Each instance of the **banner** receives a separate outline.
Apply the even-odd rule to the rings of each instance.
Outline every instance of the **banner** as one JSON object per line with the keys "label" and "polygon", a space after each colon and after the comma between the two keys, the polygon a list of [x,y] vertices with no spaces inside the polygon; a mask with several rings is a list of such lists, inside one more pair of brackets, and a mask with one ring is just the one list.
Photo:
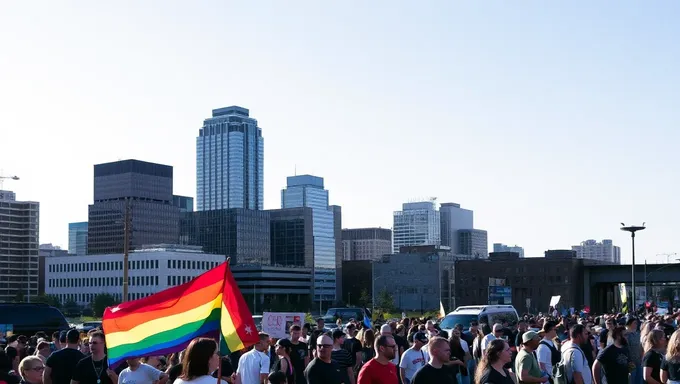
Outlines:
{"label": "banner", "polygon": [[561,296],[559,295],[555,296],[552,296],[550,300],[550,307],[556,307],[559,302],[561,298]]}
{"label": "banner", "polygon": [[626,287],[625,283],[620,283],[619,286],[619,290],[622,308],[622,312],[624,313],[628,312],[627,294]]}
{"label": "banner", "polygon": [[295,324],[302,326],[304,324],[305,314],[303,313],[293,313],[271,312],[264,312],[262,319],[262,331],[267,334],[272,338],[279,338],[277,339],[289,338],[289,330],[292,325]]}
{"label": "banner", "polygon": [[0,337],[11,337],[13,334],[13,324],[0,324]]}

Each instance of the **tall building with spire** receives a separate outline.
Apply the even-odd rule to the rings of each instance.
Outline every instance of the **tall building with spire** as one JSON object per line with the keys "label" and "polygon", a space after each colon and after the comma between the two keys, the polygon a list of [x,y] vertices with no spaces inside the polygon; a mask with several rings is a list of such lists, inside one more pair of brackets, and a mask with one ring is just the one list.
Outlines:
{"label": "tall building with spire", "polygon": [[211,118],[205,119],[196,141],[196,181],[197,185],[196,198],[198,211],[234,208],[243,208],[257,210],[263,210],[263,186],[264,140],[257,120],[250,117],[248,109],[236,106],[232,106],[213,110]]}

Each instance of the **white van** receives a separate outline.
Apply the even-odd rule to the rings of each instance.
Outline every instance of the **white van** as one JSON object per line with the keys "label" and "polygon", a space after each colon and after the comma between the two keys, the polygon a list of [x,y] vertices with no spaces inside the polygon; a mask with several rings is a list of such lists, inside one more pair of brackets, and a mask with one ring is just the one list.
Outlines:
{"label": "white van", "polygon": [[457,308],[444,317],[440,323],[440,328],[450,333],[456,324],[461,324],[466,331],[469,327],[471,322],[476,321],[480,324],[485,323],[491,326],[496,323],[502,323],[506,320],[511,326],[516,325],[519,320],[517,312],[512,305],[480,305],[476,306],[462,306]]}

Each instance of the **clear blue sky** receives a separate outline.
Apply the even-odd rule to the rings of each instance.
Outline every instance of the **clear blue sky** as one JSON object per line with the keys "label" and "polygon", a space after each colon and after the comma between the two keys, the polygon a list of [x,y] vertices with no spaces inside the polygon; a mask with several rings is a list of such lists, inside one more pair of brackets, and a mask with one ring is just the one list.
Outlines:
{"label": "clear blue sky", "polygon": [[650,228],[638,236],[638,260],[668,252],[679,252],[678,154],[680,111],[680,3],[674,1],[638,2],[634,1],[404,2],[386,0],[329,2],[131,1],[13,1],[0,5],[0,166],[6,174],[18,174],[23,180],[4,183],[21,198],[41,201],[41,240],[67,247],[67,222],[87,220],[87,205],[92,202],[92,164],[131,158],[174,165],[176,194],[195,195],[195,136],[211,109],[236,104],[250,109],[265,135],[265,208],[278,208],[285,178],[296,170],[324,177],[333,203],[343,206],[343,227],[374,226],[392,227],[392,212],[413,197],[437,196],[441,202],[452,201],[474,210],[476,227],[489,230],[489,241],[523,245],[528,256],[541,255],[545,249],[565,248],[586,239],[612,238],[629,260],[630,238],[618,229],[620,223],[646,223]]}

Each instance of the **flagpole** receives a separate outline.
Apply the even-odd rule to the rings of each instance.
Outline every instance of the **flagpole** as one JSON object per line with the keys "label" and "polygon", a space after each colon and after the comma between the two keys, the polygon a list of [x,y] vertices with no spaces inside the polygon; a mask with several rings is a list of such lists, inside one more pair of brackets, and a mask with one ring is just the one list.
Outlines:
{"label": "flagpole", "polygon": [[[222,356],[221,349],[222,337],[221,326],[219,331],[217,351],[219,356],[219,364],[217,372],[217,384],[221,384],[222,378],[221,380],[222,372]],[[225,256],[226,260],[225,273],[224,272],[223,282],[227,280],[227,275],[229,268],[230,261],[230,257],[229,256]]]}

